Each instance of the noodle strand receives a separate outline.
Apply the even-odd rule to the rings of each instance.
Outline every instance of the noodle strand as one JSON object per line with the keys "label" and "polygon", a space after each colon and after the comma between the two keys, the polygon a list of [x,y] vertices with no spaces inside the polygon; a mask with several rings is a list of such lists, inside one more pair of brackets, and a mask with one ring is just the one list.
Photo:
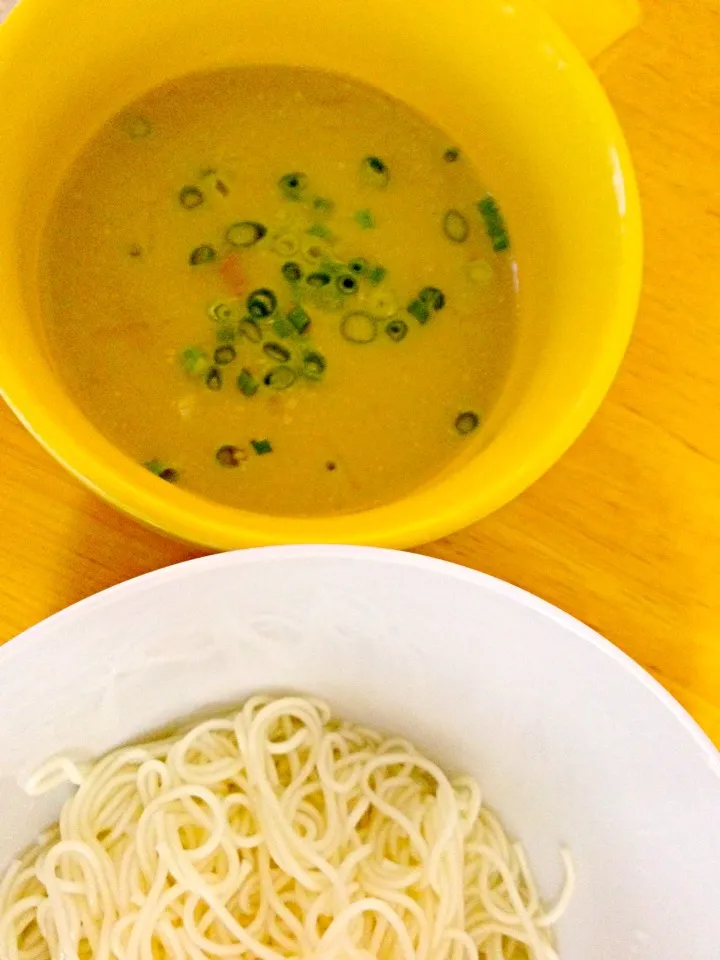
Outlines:
{"label": "noodle strand", "polygon": [[331,718],[328,706],[316,699],[253,697],[236,713],[197,724],[163,740],[116,750],[91,765],[60,757],[48,761],[30,779],[27,790],[34,797],[67,783],[77,790],[63,806],[57,826],[45,831],[33,848],[11,864],[0,884],[0,960],[558,960],[551,929],[567,909],[574,885],[573,865],[564,850],[565,884],[554,906],[542,906],[522,846],[509,840],[497,817],[484,805],[479,785],[469,777],[451,778],[405,740]]}

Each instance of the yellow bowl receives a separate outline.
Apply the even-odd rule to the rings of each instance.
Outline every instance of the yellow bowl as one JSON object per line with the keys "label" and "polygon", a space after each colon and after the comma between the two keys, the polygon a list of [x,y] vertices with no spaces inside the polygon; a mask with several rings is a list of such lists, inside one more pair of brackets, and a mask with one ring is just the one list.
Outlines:
{"label": "yellow bowl", "polygon": [[[529,486],[563,454],[597,409],[622,358],[636,311],[641,269],[641,230],[636,188],[622,134],[603,92],[576,50],[544,13],[528,0],[207,0],[23,0],[0,31],[0,142],[3,154],[2,199],[0,206],[0,388],[15,411],[54,456],[108,501],[145,522],[181,538],[219,548],[288,542],[321,541],[404,547],[444,535],[497,509]],[[472,156],[503,206],[512,229],[520,280],[520,332],[515,365],[487,446],[401,501],[358,513],[316,518],[277,518],[224,507],[161,483],[110,444],[78,411],[52,370],[42,335],[36,274],[38,242],[52,197],[73,155],[106,118],[151,87],[187,72],[240,62],[294,64],[346,72],[406,101],[449,130]]]}

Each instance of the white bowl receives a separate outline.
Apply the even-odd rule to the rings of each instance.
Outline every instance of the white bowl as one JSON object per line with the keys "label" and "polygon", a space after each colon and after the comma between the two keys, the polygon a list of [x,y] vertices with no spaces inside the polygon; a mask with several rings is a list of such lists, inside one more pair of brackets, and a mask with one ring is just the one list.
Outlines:
{"label": "white bowl", "polygon": [[237,701],[254,691],[292,690],[325,696],[339,714],[409,736],[447,767],[475,774],[509,829],[525,842],[545,895],[553,896],[561,880],[558,846],[568,844],[574,855],[579,880],[571,908],[557,929],[562,960],[718,960],[720,938],[720,756],[674,700],[617,649],[580,623],[519,589],[461,567],[406,554],[357,548],[311,546],[256,550],[201,559],[153,573],[90,598],[36,626],[0,650],[0,869],[58,812],[62,794],[29,801],[17,781],[50,754],[67,749],[93,755],[206,707]]}

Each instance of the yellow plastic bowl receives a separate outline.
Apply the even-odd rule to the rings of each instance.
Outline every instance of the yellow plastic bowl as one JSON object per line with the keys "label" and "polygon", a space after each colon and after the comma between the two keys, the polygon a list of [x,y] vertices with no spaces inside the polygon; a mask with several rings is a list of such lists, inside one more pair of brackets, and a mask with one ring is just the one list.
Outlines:
{"label": "yellow plastic bowl", "polygon": [[[406,547],[444,535],[498,509],[535,481],[573,442],[598,407],[622,359],[636,311],[641,269],[641,231],[636,188],[622,134],[603,92],[576,50],[543,12],[525,0],[177,0],[23,0],[0,31],[0,142],[3,156],[0,213],[0,387],[10,405],[54,456],[104,498],[141,520],[181,538],[218,548],[290,542],[319,541]],[[512,377],[485,448],[406,498],[369,511],[317,518],[279,518],[230,509],[161,483],[105,440],[75,407],[52,370],[42,336],[36,277],[38,241],[55,190],[73,156],[105,119],[151,87],[188,72],[240,62],[295,64],[349,73],[406,101],[448,129],[471,155],[501,202],[511,227],[520,280],[521,330]]]}

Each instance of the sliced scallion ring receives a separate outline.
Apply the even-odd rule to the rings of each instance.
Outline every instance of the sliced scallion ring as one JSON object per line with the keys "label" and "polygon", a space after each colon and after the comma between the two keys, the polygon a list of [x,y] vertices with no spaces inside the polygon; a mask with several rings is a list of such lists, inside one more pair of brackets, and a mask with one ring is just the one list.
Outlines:
{"label": "sliced scallion ring", "polygon": [[358,276],[364,276],[368,271],[368,263],[366,259],[362,258],[354,258],[348,262],[347,268],[349,272]]}
{"label": "sliced scallion ring", "polygon": [[476,430],[479,424],[479,417],[474,411],[463,411],[455,418],[455,430],[461,435],[467,435]]}
{"label": "sliced scallion ring", "polygon": [[194,186],[184,186],[178,196],[180,204],[184,209],[191,210],[196,208],[203,204],[204,200],[204,195],[200,189]]}
{"label": "sliced scallion ring", "polygon": [[270,290],[266,288],[259,288],[252,292],[247,299],[247,309],[251,316],[255,318],[264,318],[272,315],[275,311],[277,307],[277,299],[274,293]]}
{"label": "sliced scallion ring", "polygon": [[259,385],[249,369],[244,368],[237,377],[237,385],[239,390],[246,396],[250,397],[255,395],[259,389]]}
{"label": "sliced scallion ring", "polygon": [[237,323],[241,317],[241,312],[237,304],[226,301],[218,301],[209,308],[209,314],[210,318],[219,324],[226,325]]}
{"label": "sliced scallion ring", "polygon": [[303,270],[297,262],[291,261],[287,261],[283,266],[281,270],[283,276],[288,282],[293,283],[299,282],[303,276]]}
{"label": "sliced scallion ring", "polygon": [[238,333],[246,338],[253,343],[257,343],[263,340],[263,332],[256,318],[250,317],[244,317],[240,322],[238,326]]}
{"label": "sliced scallion ring", "polygon": [[213,391],[218,391],[222,388],[223,382],[222,372],[215,366],[211,366],[208,371],[205,378],[206,387]]}
{"label": "sliced scallion ring", "polygon": [[242,221],[231,225],[226,232],[225,239],[232,246],[238,248],[247,248],[254,245],[264,238],[267,232],[266,227],[259,223],[251,221]]}
{"label": "sliced scallion ring", "polygon": [[327,367],[327,363],[324,357],[319,353],[315,351],[311,351],[304,354],[302,371],[304,376],[313,380],[320,380],[324,374]]}
{"label": "sliced scallion ring", "polygon": [[188,259],[190,266],[198,266],[214,262],[217,256],[217,252],[213,246],[204,244],[194,249],[190,254]]}
{"label": "sliced scallion ring", "polygon": [[357,293],[358,289],[358,282],[355,276],[349,273],[337,276],[336,283],[337,288],[343,295],[352,295]]}
{"label": "sliced scallion ring", "polygon": [[304,173],[298,172],[293,172],[287,174],[280,178],[278,185],[282,196],[287,200],[295,202],[301,202],[304,198],[306,194],[308,185],[308,178]]}
{"label": "sliced scallion ring", "polygon": [[293,385],[297,377],[296,372],[286,365],[281,365],[273,368],[265,375],[264,380],[265,385],[277,390],[283,390],[288,388]]}
{"label": "sliced scallion ring", "polygon": [[231,345],[224,345],[217,348],[214,352],[214,360],[216,365],[227,365],[236,359],[237,354],[235,348]]}
{"label": "sliced scallion ring", "polygon": [[234,445],[227,444],[219,447],[216,453],[216,460],[222,466],[228,468],[236,468],[249,457],[246,451]]}
{"label": "sliced scallion ring", "polygon": [[306,277],[306,281],[307,285],[316,288],[321,288],[326,286],[331,283],[331,278],[330,274],[324,271],[317,271],[310,274]]}
{"label": "sliced scallion ring", "polygon": [[419,298],[422,302],[428,305],[432,310],[437,311],[441,310],[445,305],[445,294],[438,288],[429,286],[424,288],[420,291]]}
{"label": "sliced scallion ring", "polygon": [[276,342],[268,342],[263,345],[263,350],[266,355],[272,359],[280,363],[286,363],[290,360],[291,354],[287,348]]}
{"label": "sliced scallion ring", "polygon": [[470,232],[470,227],[466,218],[458,210],[452,209],[445,214],[443,221],[443,231],[446,237],[453,242],[459,244],[466,241]]}
{"label": "sliced scallion ring", "polygon": [[408,326],[406,322],[400,318],[396,318],[389,321],[385,327],[385,332],[390,339],[395,342],[400,342],[407,336],[408,330]]}
{"label": "sliced scallion ring", "polygon": [[361,344],[371,343],[377,336],[377,319],[365,312],[361,311],[356,311],[346,314],[343,318],[340,325],[340,333],[345,340],[352,343]]}

